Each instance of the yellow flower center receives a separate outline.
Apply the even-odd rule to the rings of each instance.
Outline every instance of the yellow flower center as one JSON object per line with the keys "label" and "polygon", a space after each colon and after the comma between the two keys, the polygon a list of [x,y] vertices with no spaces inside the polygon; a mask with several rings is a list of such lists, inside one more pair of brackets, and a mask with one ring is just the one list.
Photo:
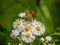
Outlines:
{"label": "yellow flower center", "polygon": [[28,38],[32,35],[30,33],[26,33],[26,37]]}
{"label": "yellow flower center", "polygon": [[39,31],[41,30],[41,27],[40,26],[36,26],[36,30]]}
{"label": "yellow flower center", "polygon": [[32,28],[29,26],[25,26],[25,31],[30,31],[28,30]]}
{"label": "yellow flower center", "polygon": [[20,22],[19,20],[17,23],[18,26],[22,24],[21,20]]}

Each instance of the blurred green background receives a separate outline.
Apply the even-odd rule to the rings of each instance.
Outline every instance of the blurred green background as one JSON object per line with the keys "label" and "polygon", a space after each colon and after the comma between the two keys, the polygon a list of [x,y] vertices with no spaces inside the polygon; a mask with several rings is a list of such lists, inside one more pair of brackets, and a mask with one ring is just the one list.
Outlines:
{"label": "blurred green background", "polygon": [[[11,37],[9,36],[12,29],[12,25],[14,21],[14,20],[18,18],[18,14],[21,12],[26,12],[32,10],[36,11],[35,12],[35,14],[34,19],[38,19],[37,20],[42,22],[45,26],[46,27],[46,31],[44,35],[45,36],[50,34],[53,33],[52,37],[53,35],[53,39],[55,37],[56,40],[60,40],[59,36],[60,37],[59,33],[60,35],[60,0],[0,0],[0,45],[7,45],[8,42],[15,43],[15,42],[19,43],[19,41],[9,38]],[[57,41],[57,44],[59,45],[60,41]],[[39,44],[39,42],[37,42],[33,45]],[[56,33],[56,34],[55,35],[55,33]],[[53,42],[54,42],[54,41],[53,40]],[[56,42],[56,41],[55,40],[55,42]]]}

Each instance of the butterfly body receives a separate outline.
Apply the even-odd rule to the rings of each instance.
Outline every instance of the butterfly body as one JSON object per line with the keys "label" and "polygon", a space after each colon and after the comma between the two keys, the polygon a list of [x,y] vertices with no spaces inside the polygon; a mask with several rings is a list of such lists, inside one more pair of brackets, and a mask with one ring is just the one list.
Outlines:
{"label": "butterfly body", "polygon": [[25,17],[29,18],[33,18],[34,16],[34,11],[30,11],[32,12],[27,12]]}

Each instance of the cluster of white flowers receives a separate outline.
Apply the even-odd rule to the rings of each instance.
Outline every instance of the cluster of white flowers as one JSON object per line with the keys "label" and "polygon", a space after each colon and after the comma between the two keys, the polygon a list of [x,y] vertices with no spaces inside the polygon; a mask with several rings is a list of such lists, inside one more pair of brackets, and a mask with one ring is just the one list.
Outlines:
{"label": "cluster of white flowers", "polygon": [[[14,22],[13,23],[13,29],[15,30],[12,30],[11,35],[11,36],[16,38],[17,36],[21,35],[21,40],[26,43],[29,43],[34,41],[36,37],[36,36],[40,36],[44,34],[45,32],[45,26],[40,22],[35,20],[29,21],[27,21],[22,19],[18,19]],[[19,16],[21,15],[21,17],[26,14],[24,13],[20,13]]]}

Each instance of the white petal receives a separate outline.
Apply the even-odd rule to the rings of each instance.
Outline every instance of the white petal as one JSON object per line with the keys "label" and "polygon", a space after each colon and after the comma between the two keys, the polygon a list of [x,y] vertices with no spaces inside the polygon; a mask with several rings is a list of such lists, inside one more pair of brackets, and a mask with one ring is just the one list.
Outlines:
{"label": "white petal", "polygon": [[35,36],[31,36],[31,39],[34,40],[35,38]]}
{"label": "white petal", "polygon": [[20,20],[18,19],[15,21],[18,22]]}
{"label": "white petal", "polygon": [[24,36],[27,34],[24,32],[21,33],[23,37]]}
{"label": "white petal", "polygon": [[34,41],[30,38],[29,41],[30,42]]}
{"label": "white petal", "polygon": [[19,17],[24,17],[25,15],[25,13],[21,13],[20,12]]}
{"label": "white petal", "polygon": [[29,43],[30,41],[28,39],[24,42]]}
{"label": "white petal", "polygon": [[22,36],[22,40],[25,42],[27,39],[25,36]]}

